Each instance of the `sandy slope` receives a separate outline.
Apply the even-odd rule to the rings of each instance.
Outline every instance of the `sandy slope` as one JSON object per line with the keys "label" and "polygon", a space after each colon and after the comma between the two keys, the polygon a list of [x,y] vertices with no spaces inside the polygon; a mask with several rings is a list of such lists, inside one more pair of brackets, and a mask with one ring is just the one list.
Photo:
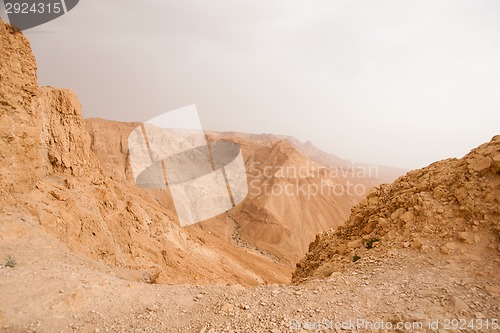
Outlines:
{"label": "sandy slope", "polygon": [[[459,318],[474,322],[476,329],[467,328],[461,332],[499,332],[493,329],[479,328],[480,319],[485,326],[487,320],[498,319],[500,288],[496,279],[498,260],[496,256],[484,255],[485,248],[481,247],[463,257],[431,253],[416,253],[411,249],[393,249],[382,256],[376,251],[368,254],[342,271],[320,280],[313,280],[297,286],[274,285],[246,288],[239,285],[228,286],[220,285],[154,285],[121,279],[117,270],[70,251],[28,216],[12,213],[0,226],[0,253],[9,253],[18,261],[14,268],[6,267],[0,268],[0,331],[5,332],[264,332],[297,332],[297,324],[347,322],[365,319],[373,325],[384,322],[385,328],[394,327],[400,322],[411,326],[402,332],[431,332],[428,325],[439,320],[439,329],[432,332],[451,332],[444,329],[446,320]],[[357,332],[386,331],[391,332],[396,330],[373,330],[360,322]],[[355,332],[347,325],[345,330],[329,330],[329,332]],[[300,332],[314,332],[308,329]]]}

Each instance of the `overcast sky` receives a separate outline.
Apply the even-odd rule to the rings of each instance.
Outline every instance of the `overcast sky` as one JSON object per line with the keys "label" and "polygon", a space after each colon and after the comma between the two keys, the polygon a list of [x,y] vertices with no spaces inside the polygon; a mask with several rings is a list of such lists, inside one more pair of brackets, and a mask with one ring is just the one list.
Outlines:
{"label": "overcast sky", "polygon": [[77,7],[61,18],[25,32],[31,41],[38,63],[40,84],[72,88],[79,94],[85,116],[124,121],[142,121],[185,105],[196,104],[204,129],[292,135],[302,140],[310,140],[319,148],[347,159],[376,164],[416,168],[447,157],[460,157],[500,132],[500,0],[447,1],[357,0],[270,0],[188,0],[166,1],[83,0]]}

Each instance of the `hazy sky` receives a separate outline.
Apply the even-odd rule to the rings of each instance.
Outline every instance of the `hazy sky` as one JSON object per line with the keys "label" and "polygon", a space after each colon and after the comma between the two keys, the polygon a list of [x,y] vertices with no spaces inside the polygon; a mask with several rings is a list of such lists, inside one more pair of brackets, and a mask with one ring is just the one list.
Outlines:
{"label": "hazy sky", "polygon": [[42,26],[26,31],[38,60],[40,84],[72,88],[79,94],[85,116],[124,121],[144,121],[157,115],[187,105],[196,104],[205,129],[293,135],[302,140],[310,140],[321,149],[348,159],[369,163],[416,168],[447,157],[461,157],[471,149],[500,133],[500,1],[471,1],[333,0],[316,1],[276,0],[189,0],[167,1],[82,0],[78,6],[63,17]]}

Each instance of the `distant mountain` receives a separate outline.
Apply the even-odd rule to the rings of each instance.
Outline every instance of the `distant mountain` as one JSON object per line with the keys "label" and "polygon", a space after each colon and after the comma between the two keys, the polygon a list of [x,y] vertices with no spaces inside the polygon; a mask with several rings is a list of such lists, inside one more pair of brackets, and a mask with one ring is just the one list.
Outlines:
{"label": "distant mountain", "polygon": [[409,170],[400,168],[385,166],[373,165],[369,165],[365,163],[349,161],[323,151],[315,146],[311,141],[307,141],[304,143],[294,137],[288,136],[280,136],[283,138],[291,142],[295,147],[317,163],[325,166],[342,168],[346,170],[357,169],[357,168],[374,170],[371,176],[377,178],[379,182],[386,183],[391,183],[400,176],[409,171]]}
{"label": "distant mountain", "polygon": [[124,123],[95,119],[83,120],[79,100],[72,91],[38,86],[36,74],[37,66],[28,41],[22,34],[1,23],[0,74],[0,112],[2,128],[0,144],[1,195],[0,202],[2,211],[32,219],[74,251],[105,262],[113,268],[115,274],[126,278],[161,283],[238,283],[249,285],[287,282],[294,265],[304,254],[317,233],[343,224],[353,206],[360,201],[369,189],[381,182],[362,168],[350,170],[331,163],[320,163],[321,152],[315,150],[314,159],[287,139],[274,136],[233,133],[206,133],[210,141],[233,141],[241,146],[248,174],[249,195],[242,203],[226,213],[201,223],[184,228],[180,227],[169,190],[152,190],[137,187],[131,173],[128,152],[128,135],[140,123]]}

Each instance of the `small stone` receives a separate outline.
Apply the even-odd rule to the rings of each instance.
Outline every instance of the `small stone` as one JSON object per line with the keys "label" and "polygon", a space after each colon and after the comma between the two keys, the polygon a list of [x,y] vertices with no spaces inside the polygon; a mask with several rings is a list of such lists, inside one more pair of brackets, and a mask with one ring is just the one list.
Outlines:
{"label": "small stone", "polygon": [[379,203],[379,198],[375,196],[368,198],[368,204],[371,206],[377,206]]}
{"label": "small stone", "polygon": [[468,244],[474,244],[475,242],[475,237],[473,233],[469,232],[462,232],[458,233],[458,238],[459,240]]}
{"label": "small stone", "polygon": [[234,310],[234,306],[233,305],[229,303],[226,303],[222,306],[221,311],[226,312],[232,312]]}
{"label": "small stone", "polygon": [[497,153],[493,158],[493,171],[497,173],[500,171],[500,153]]}
{"label": "small stone", "polygon": [[485,290],[491,294],[493,296],[495,296],[500,295],[500,287],[486,285],[485,288]]}
{"label": "small stone", "polygon": [[246,288],[239,284],[233,284],[235,285],[231,285],[231,287],[230,287],[232,291],[236,292],[240,292],[245,290]]}
{"label": "small stone", "polygon": [[416,249],[421,249],[423,245],[422,241],[419,239],[414,239],[412,243],[411,241],[411,248]]}
{"label": "small stone", "polygon": [[337,249],[338,254],[343,255],[345,254],[347,250],[347,246],[344,244],[342,244],[338,246]]}
{"label": "small stone", "polygon": [[434,199],[438,200],[442,198],[446,195],[446,191],[445,188],[439,186],[434,189],[433,194]]}
{"label": "small stone", "polygon": [[382,228],[383,229],[389,225],[388,221],[386,220],[388,219],[383,218],[379,218],[377,221],[378,226]]}
{"label": "small stone", "polygon": [[440,249],[441,253],[446,254],[450,254],[454,252],[457,248],[457,245],[455,243],[449,242],[451,243],[447,243],[440,247]]}
{"label": "small stone", "polygon": [[361,237],[360,239],[357,239],[353,241],[347,243],[347,246],[350,248],[355,248],[360,246],[362,242],[362,241]]}
{"label": "small stone", "polygon": [[492,163],[492,159],[490,157],[484,156],[483,156],[470,162],[468,167],[470,172],[476,172],[480,174],[483,174],[490,169]]}
{"label": "small stone", "polygon": [[410,222],[414,220],[414,214],[410,211],[408,211],[402,215],[400,216],[402,217],[400,217],[402,221],[406,223]]}
{"label": "small stone", "polygon": [[483,313],[479,312],[476,312],[475,315],[476,318],[479,319],[485,319],[486,317]]}
{"label": "small stone", "polygon": [[451,296],[450,299],[450,305],[452,313],[457,314],[461,314],[469,310],[469,307],[466,302],[462,299],[456,296]]}

